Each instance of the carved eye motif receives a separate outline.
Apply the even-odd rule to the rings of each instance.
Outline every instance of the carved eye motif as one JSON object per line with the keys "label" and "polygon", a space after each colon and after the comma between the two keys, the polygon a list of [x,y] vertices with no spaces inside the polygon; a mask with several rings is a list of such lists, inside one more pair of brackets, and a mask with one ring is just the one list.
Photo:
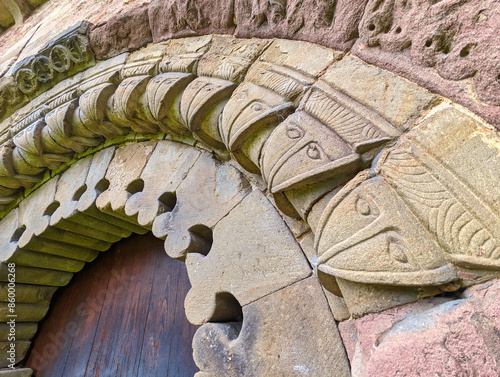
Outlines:
{"label": "carved eye motif", "polygon": [[358,213],[364,216],[367,216],[371,214],[371,209],[369,203],[364,199],[360,197],[357,201],[356,204],[356,209]]}
{"label": "carved eye motif", "polygon": [[401,239],[397,238],[392,235],[390,235],[387,239],[388,243],[387,248],[388,246],[388,251],[392,258],[401,263],[408,263],[408,258],[406,253],[404,249],[406,249],[405,248]]}
{"label": "carved eye motif", "polygon": [[286,129],[286,133],[289,139],[298,139],[302,137],[304,133],[302,129],[295,125],[287,125]]}
{"label": "carved eye motif", "polygon": [[319,148],[317,144],[315,143],[313,143],[308,146],[307,153],[308,157],[309,157],[314,160],[320,159],[321,157],[321,153]]}
{"label": "carved eye motif", "polygon": [[209,92],[213,90],[214,88],[214,86],[212,85],[207,85],[204,90],[206,91],[204,92]]}
{"label": "carved eye motif", "polygon": [[259,112],[263,110],[263,105],[260,103],[254,103],[253,105],[252,103],[251,109],[256,112]]}
{"label": "carved eye motif", "polygon": [[356,210],[360,215],[365,216],[371,216],[371,217],[380,215],[379,214],[379,212],[378,207],[374,201],[369,198],[361,197],[362,196],[358,197],[355,204]]}

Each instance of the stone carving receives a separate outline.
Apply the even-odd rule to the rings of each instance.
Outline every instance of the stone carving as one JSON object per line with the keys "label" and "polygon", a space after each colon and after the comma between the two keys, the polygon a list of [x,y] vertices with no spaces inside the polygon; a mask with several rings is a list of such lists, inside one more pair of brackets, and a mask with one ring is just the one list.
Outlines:
{"label": "stone carving", "polygon": [[117,55],[122,52],[139,48],[152,41],[152,39],[148,16],[148,4],[140,4],[130,8],[125,11],[113,16],[106,22],[101,22],[91,28],[89,32],[90,44],[98,59],[106,59]]}
{"label": "stone carving", "polygon": [[94,64],[94,58],[93,53],[90,49],[87,35],[87,31],[89,26],[89,22],[80,22],[73,27],[56,37],[45,46],[37,55],[24,59],[17,63],[13,75],[20,90],[24,93],[32,97],[52,86],[65,77],[60,73],[73,74],[86,68]]}
{"label": "stone carving", "polygon": [[201,370],[195,377],[230,376],[323,376],[334,374],[336,376],[350,376],[349,364],[334,320],[316,277],[310,277],[251,303],[243,307],[243,322],[229,323],[209,323],[202,326],[194,336],[193,345],[195,362]]}
{"label": "stone carving", "polygon": [[[496,37],[498,30],[498,7],[493,0],[487,2],[479,0],[463,3],[449,0],[436,2],[391,0],[377,1],[373,0],[368,3],[363,20],[360,25],[360,45],[366,46],[358,51],[361,56],[382,66],[390,66],[401,72],[410,64],[419,67],[415,73],[408,72],[413,79],[418,77],[418,81],[426,84],[439,92],[443,92],[448,87],[447,95],[467,105],[498,126],[500,84],[498,77],[500,67],[497,60],[489,58],[498,52]],[[468,94],[467,85],[472,85],[474,95]],[[437,79],[435,72],[443,79]]]}
{"label": "stone carving", "polygon": [[[445,108],[427,120],[381,156],[376,169],[377,177],[370,171],[364,172],[346,185],[330,202],[323,213],[319,222],[316,243],[318,254],[317,264],[320,271],[348,280],[365,283],[395,285],[440,285],[460,278],[465,285],[471,284],[467,278],[478,279],[491,275],[487,272],[483,276],[480,270],[498,270],[500,266],[498,262],[498,223],[496,194],[491,195],[494,180],[482,178],[475,173],[479,162],[486,156],[491,159],[491,169],[495,169],[498,164],[498,151],[496,135],[468,116],[452,108]],[[476,271],[471,275],[457,273],[457,267]],[[478,150],[479,156],[468,154],[468,150]]]}
{"label": "stone carving", "polygon": [[[301,50],[297,49],[297,44],[292,41],[276,40],[269,46],[250,69],[243,84],[238,87],[224,109],[220,123],[220,133],[228,150],[232,152],[235,159],[247,170],[251,172],[259,172],[259,159],[262,148],[267,138],[274,128],[289,115],[298,104],[304,93],[314,82],[319,73],[335,60],[335,55],[311,44],[301,44]],[[314,55],[322,57],[313,61],[307,57]],[[289,51],[295,51],[301,56],[290,56]]]}
{"label": "stone carving", "polygon": [[212,241],[211,229],[239,203],[252,189],[241,173],[232,166],[224,165],[210,157],[209,153],[203,152],[185,178],[178,187],[176,191],[176,197],[177,203],[171,212],[163,213],[156,218],[153,224],[153,233],[160,238],[166,238],[165,249],[172,258],[185,259],[187,252],[208,252]]}
{"label": "stone carving", "polygon": [[[128,200],[125,207],[125,213],[129,216],[133,217],[137,215],[137,221],[141,226],[151,227],[156,217],[166,212],[170,212],[174,209],[176,202],[176,191],[179,185],[186,177],[189,171],[199,158],[200,152],[188,146],[168,141],[159,141],[156,147],[141,175],[141,179],[144,183],[144,189],[132,195]],[[170,161],[166,167],[165,161]]]}
{"label": "stone carving", "polygon": [[174,0],[162,1],[154,0],[149,7],[148,15],[151,25],[151,30],[153,37],[153,42],[158,42],[176,37],[182,37],[195,35],[212,34],[233,34],[234,30],[234,2],[231,0],[208,0],[188,1]]}
{"label": "stone carving", "polygon": [[[128,219],[125,213],[125,205],[130,196],[142,190],[143,183],[140,178],[141,174],[156,146],[156,142],[147,142],[136,145],[124,146],[117,149],[107,169],[105,178],[110,184],[108,188],[99,195],[96,201],[96,205],[98,209],[105,213],[116,215],[124,219]],[[119,176],[119,180],[114,178]]]}
{"label": "stone carving", "polygon": [[287,39],[298,39],[321,44],[343,51],[348,51],[357,38],[357,26],[361,18],[367,0],[348,1],[344,0],[331,1],[321,0],[309,2],[303,2],[295,0],[281,0],[272,2],[260,0],[245,0],[236,2],[235,9],[237,26],[236,33],[238,37],[253,37],[270,38],[275,37]]}
{"label": "stone carving", "polygon": [[[260,191],[253,191],[213,228],[213,245],[206,255],[197,252],[186,254],[186,265],[192,286],[186,297],[185,306],[188,319],[195,324],[202,324],[208,321],[218,321],[230,319],[225,317],[232,314],[224,312],[224,298],[228,292],[243,306],[279,289],[305,278],[311,274],[311,270],[299,246],[275,209]],[[250,213],[260,213],[260,217],[251,217]],[[231,236],[238,233],[236,238]]]}
{"label": "stone carving", "polygon": [[13,112],[19,108],[22,104],[26,102],[26,97],[20,90],[16,84],[15,80],[12,77],[9,76],[5,77],[0,77],[0,120],[4,119],[5,116]]}

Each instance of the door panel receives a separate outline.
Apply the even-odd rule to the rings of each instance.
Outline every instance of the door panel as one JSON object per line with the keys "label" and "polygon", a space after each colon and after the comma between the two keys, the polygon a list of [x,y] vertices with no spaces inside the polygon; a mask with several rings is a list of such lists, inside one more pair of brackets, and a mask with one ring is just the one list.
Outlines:
{"label": "door panel", "polygon": [[58,294],[47,319],[42,323],[26,365],[35,370],[35,377],[168,377],[192,377],[198,369],[193,363],[191,341],[197,327],[190,324],[185,317],[183,301],[190,287],[184,264],[167,256],[163,248],[163,242],[149,234],[142,236],[134,236],[115,245],[76,275],[71,283]]}

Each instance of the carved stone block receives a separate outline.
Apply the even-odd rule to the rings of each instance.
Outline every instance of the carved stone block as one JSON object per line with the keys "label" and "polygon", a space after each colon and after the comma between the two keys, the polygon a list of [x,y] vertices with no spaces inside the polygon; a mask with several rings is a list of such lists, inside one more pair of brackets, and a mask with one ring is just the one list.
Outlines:
{"label": "carved stone block", "polygon": [[210,35],[205,35],[203,36],[169,40],[165,42],[168,46],[164,52],[164,56],[159,66],[159,71],[163,73],[166,72],[176,72],[197,74],[197,67],[200,59],[208,50],[212,43],[214,36]]}
{"label": "carved stone block", "polygon": [[350,376],[349,365],[340,336],[319,283],[315,277],[311,277],[249,304],[243,307],[243,323],[209,323],[204,325],[196,332],[193,342],[195,362],[201,370],[196,376],[202,377],[223,376],[274,376],[278,377],[311,375],[312,376]]}
{"label": "carved stone block", "polygon": [[388,0],[380,2],[373,0],[368,3],[359,29],[360,38],[354,49],[354,53],[369,62],[396,72],[432,90],[466,106],[494,125],[499,126],[500,104],[500,83],[498,79],[499,66],[498,59],[490,57],[498,55],[499,47],[497,38],[499,17],[498,4],[494,1],[476,0],[464,2],[446,1],[432,2],[417,0],[410,3],[402,0]]}
{"label": "carved stone block", "polygon": [[233,34],[234,30],[234,2],[231,0],[199,0],[190,2],[186,2],[179,0],[169,0],[165,1],[153,0],[149,7],[149,20],[151,27],[152,36],[155,43],[169,39],[187,36],[210,34]]}
{"label": "carved stone block", "polygon": [[215,77],[238,83],[242,81],[250,66],[271,42],[270,40],[254,39],[238,39],[231,36],[214,36],[209,50],[202,56],[198,64],[197,73],[200,76]]}
{"label": "carved stone block", "polygon": [[98,59],[106,59],[117,55],[122,52],[137,49],[152,41],[152,37],[149,23],[148,12],[148,3],[144,4],[139,4],[123,12],[113,16],[106,22],[95,25],[90,31],[90,44]]}
{"label": "carved stone block", "polygon": [[446,254],[446,258],[458,266],[471,269],[492,269],[498,271],[500,267],[500,230],[498,180],[496,172],[500,167],[499,149],[500,141],[497,133],[485,127],[473,118],[450,106],[424,121],[420,127],[401,140],[397,147],[387,152],[381,159],[379,166],[380,173],[394,189],[397,194],[425,227],[435,238]]}
{"label": "carved stone block", "polygon": [[203,251],[210,247],[211,241],[210,229],[244,198],[251,190],[249,183],[239,171],[232,166],[223,164],[216,160],[208,152],[203,152],[176,191],[177,203],[173,211],[159,215],[153,223],[153,233],[160,238],[166,237],[165,249],[171,257],[183,259],[188,251]]}
{"label": "carved stone block", "polygon": [[357,29],[367,0],[349,0],[327,1],[303,2],[295,0],[283,0],[272,2],[260,0],[243,0],[235,2],[235,9],[237,26],[236,33],[238,37],[248,37],[277,38],[303,40],[320,44],[344,51],[348,51],[358,36]]}
{"label": "carved stone block", "polygon": [[275,209],[260,191],[255,191],[248,196],[213,228],[213,244],[208,254],[190,253],[186,256],[186,264],[192,288],[186,297],[185,305],[187,317],[192,323],[201,324],[210,320],[222,320],[226,314],[221,308],[224,294],[231,293],[242,306],[304,278],[311,274],[311,270],[300,247]]}
{"label": "carved stone block", "polygon": [[124,146],[117,149],[107,169],[105,177],[109,183],[109,187],[99,195],[96,201],[96,206],[103,212],[111,214],[115,213],[126,218],[125,211],[125,205],[130,196],[141,190],[143,183],[141,180],[141,174],[156,146],[156,142],[144,142]]}
{"label": "carved stone block", "polygon": [[184,125],[188,128],[202,141],[219,149],[224,149],[224,145],[219,134],[218,121],[220,115],[229,98],[236,87],[233,82],[216,78],[203,77],[199,77],[190,83],[183,93],[180,106],[181,115]]}
{"label": "carved stone block", "polygon": [[176,203],[176,189],[196,162],[201,152],[191,147],[182,144],[169,141],[159,141],[154,151],[147,163],[141,175],[141,179],[144,184],[144,188],[140,191],[132,195],[128,200],[125,207],[125,213],[129,216],[136,217],[139,224],[144,226],[151,227],[154,220],[157,216],[163,213],[172,211]]}
{"label": "carved stone block", "polygon": [[[426,114],[428,110],[439,102],[438,97],[415,84],[384,70],[367,64],[355,57],[348,56],[327,70],[320,80],[327,83],[335,89],[344,94],[356,101],[379,115],[401,131],[405,131],[412,128],[416,121]],[[346,81],[346,77],[351,78]]]}
{"label": "carved stone block", "polygon": [[35,55],[29,57],[17,62],[13,70],[13,74],[20,90],[29,96],[34,97],[52,86],[66,77],[84,69],[94,64],[95,62],[93,53],[89,46],[89,42],[87,32],[90,23],[86,21],[82,21],[57,36],[46,44],[46,46]]}

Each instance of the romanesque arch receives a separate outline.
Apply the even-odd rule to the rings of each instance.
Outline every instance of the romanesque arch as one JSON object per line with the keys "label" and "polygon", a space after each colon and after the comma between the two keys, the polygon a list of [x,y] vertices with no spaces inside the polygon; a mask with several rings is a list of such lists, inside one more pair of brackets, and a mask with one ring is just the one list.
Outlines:
{"label": "romanesque arch", "polygon": [[[60,35],[35,56],[22,61],[2,83],[4,103],[0,172],[0,202],[4,208],[0,238],[3,271],[13,262],[26,299],[16,307],[25,320],[18,355],[22,355],[48,307],[36,300],[49,301],[55,287],[65,285],[77,270],[122,237],[151,229],[157,237],[166,238],[167,254],[186,261],[193,288],[186,300],[187,317],[195,324],[204,324],[195,338],[195,355],[202,376],[223,375],[313,375],[349,375],[349,366],[335,322],[358,317],[448,292],[456,292],[498,276],[499,267],[498,132],[462,106],[352,55],[305,41],[210,35],[172,39],[96,62],[94,52],[112,55],[113,43],[102,52],[96,48],[102,28],[91,31],[94,47],[89,46],[88,23],[82,23]],[[470,108],[485,117],[482,109],[497,111],[478,77],[474,82],[483,102]],[[485,357],[499,363],[489,352],[496,343],[491,325],[481,336]],[[376,30],[377,8],[363,24],[370,33]],[[242,328],[230,323],[240,306],[244,309]],[[362,352],[353,347],[349,350],[352,368]],[[304,353],[283,352],[287,344],[302,348]],[[375,353],[374,359],[390,364],[387,353]],[[374,375],[375,366],[365,361],[366,375]],[[303,341],[304,322],[311,337]],[[266,328],[280,329],[274,338]],[[242,235],[240,228],[249,228],[248,237]],[[377,44],[393,46],[383,38]],[[286,312],[294,313],[282,320],[278,319]],[[223,357],[229,352],[235,360]],[[459,101],[468,105],[469,97]]]}

